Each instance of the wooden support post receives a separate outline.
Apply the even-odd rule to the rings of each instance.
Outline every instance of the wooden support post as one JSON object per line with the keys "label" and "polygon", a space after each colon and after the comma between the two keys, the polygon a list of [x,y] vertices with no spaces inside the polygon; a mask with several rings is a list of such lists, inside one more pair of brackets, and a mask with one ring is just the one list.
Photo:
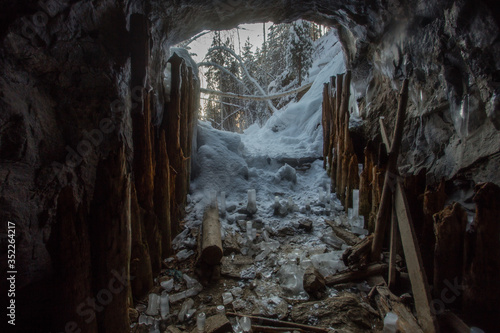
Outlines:
{"label": "wooden support post", "polygon": [[394,183],[397,176],[397,161],[404,127],[404,123],[407,103],[408,101],[408,79],[405,79],[401,90],[395,128],[394,131],[393,140],[389,154],[389,158],[387,166],[380,205],[377,215],[374,240],[372,246],[372,260],[376,261],[380,260],[380,255],[383,243],[388,218],[389,208],[391,204],[392,189],[394,188]]}
{"label": "wooden support post", "polygon": [[391,218],[391,232],[390,255],[389,268],[388,281],[389,289],[393,290],[395,286],[397,281],[396,260],[396,255],[398,251],[399,239],[399,235],[397,223],[397,218],[394,209],[392,209]]}
{"label": "wooden support post", "polygon": [[390,143],[385,126],[383,120],[385,118],[381,117],[380,116],[379,121],[381,134],[383,143],[384,143],[386,147],[386,151],[390,151],[391,144]]}
{"label": "wooden support post", "polygon": [[415,301],[415,306],[417,313],[419,323],[425,332],[439,332],[439,329],[436,318],[430,307],[431,298],[427,279],[423,265],[420,251],[409,212],[407,200],[401,183],[397,181],[395,195],[395,209],[397,216],[398,223],[402,239],[402,243]]}

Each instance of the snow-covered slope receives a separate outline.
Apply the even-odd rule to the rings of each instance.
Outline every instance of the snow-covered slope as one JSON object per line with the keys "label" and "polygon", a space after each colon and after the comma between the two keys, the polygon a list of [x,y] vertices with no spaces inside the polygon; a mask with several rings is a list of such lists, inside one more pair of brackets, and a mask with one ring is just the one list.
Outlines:
{"label": "snow-covered slope", "polygon": [[315,42],[315,48],[313,65],[309,72],[308,82],[314,82],[309,91],[297,102],[292,102],[273,115],[261,129],[256,123],[247,129],[242,137],[245,148],[245,155],[266,155],[271,158],[292,157],[320,157],[322,152],[321,105],[322,101],[323,83],[328,82],[331,76],[345,72],[345,66],[340,44],[331,30],[331,32]]}

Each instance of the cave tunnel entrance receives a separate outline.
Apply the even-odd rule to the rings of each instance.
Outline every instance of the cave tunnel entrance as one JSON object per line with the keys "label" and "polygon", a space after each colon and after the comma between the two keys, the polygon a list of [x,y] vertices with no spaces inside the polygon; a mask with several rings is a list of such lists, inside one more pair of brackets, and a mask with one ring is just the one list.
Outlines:
{"label": "cave tunnel entrance", "polygon": [[[358,330],[383,327],[381,316],[359,302],[359,295],[369,291],[364,283],[356,283],[356,295],[337,295],[321,286],[321,278],[350,264],[364,267],[368,260],[365,230],[373,231],[382,191],[387,160],[380,134],[380,116],[389,130],[395,121],[398,92],[404,76],[410,76],[410,101],[397,171],[402,175],[427,278],[433,286],[432,300],[442,325],[471,325],[497,332],[499,251],[498,209],[492,202],[500,197],[498,171],[500,146],[497,72],[498,65],[498,19],[490,1],[414,1],[402,4],[397,1],[229,1],[75,2],[48,1],[37,4],[28,0],[1,7],[1,77],[0,162],[2,219],[15,223],[18,268],[16,296],[18,331],[117,332],[166,329],[167,324],[177,325],[188,315],[187,328],[195,328],[194,316],[202,312],[210,318],[221,303],[236,311],[252,306],[257,314],[314,326],[340,322],[338,329]],[[242,23],[269,22],[291,23],[301,19],[331,27],[337,31],[339,53],[345,67],[318,60],[316,78],[325,75],[284,112],[276,112],[259,126],[247,126],[258,117],[231,120],[231,109],[214,114],[213,125],[225,130],[247,131],[246,135],[217,130],[195,121],[199,92],[193,69],[184,56],[169,49],[207,29],[230,29]],[[202,223],[213,221],[213,209],[204,210],[217,200],[223,224],[220,243],[210,249],[208,259],[193,267]],[[342,106],[339,86],[350,87],[352,104],[360,107],[347,113],[363,118],[362,125],[353,117],[336,121],[336,132],[326,130],[322,106]],[[75,154],[97,127],[105,138],[84,156]],[[398,314],[399,325],[420,329],[412,313]],[[462,288],[452,302],[442,298],[452,280]],[[399,305],[383,298],[389,291],[377,287],[376,303],[387,301],[384,312]],[[160,318],[165,308],[165,289],[171,298],[171,319]],[[230,282],[226,287],[199,286],[219,277]],[[400,265],[401,291],[408,291],[405,267]],[[263,114],[280,106],[256,100]],[[197,313],[184,300],[183,295],[193,298]],[[317,287],[296,283],[303,277]],[[172,78],[170,88],[163,78],[169,71]],[[323,133],[343,133],[333,140]],[[229,101],[226,106],[242,107],[240,102]],[[280,85],[286,86],[290,77],[283,75]],[[357,225],[344,229],[353,216]],[[221,265],[212,264],[222,251]],[[338,197],[327,197],[333,189]],[[256,322],[271,325],[264,318]]]}

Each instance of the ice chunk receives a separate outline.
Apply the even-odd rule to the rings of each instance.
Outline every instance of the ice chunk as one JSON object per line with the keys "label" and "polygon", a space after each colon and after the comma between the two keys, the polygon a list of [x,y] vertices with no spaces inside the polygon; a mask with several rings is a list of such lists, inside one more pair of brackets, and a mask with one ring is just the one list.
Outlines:
{"label": "ice chunk", "polygon": [[325,200],[325,194],[322,188],[320,188],[318,192],[319,197],[319,201],[322,202]]}
{"label": "ice chunk", "polygon": [[217,315],[218,314],[225,314],[225,309],[224,305],[218,305],[216,308]]}
{"label": "ice chunk", "polygon": [[252,214],[252,215],[256,213],[257,212],[256,195],[256,191],[255,189],[252,189],[248,190],[248,198],[247,209],[248,213]]}
{"label": "ice chunk", "polygon": [[170,292],[173,288],[174,284],[174,280],[173,278],[171,279],[166,281],[162,281],[160,284],[160,286],[168,292]]}
{"label": "ice chunk", "polygon": [[233,296],[238,298],[243,296],[243,289],[240,287],[235,287],[230,290],[230,291]]}
{"label": "ice chunk", "polygon": [[253,230],[252,221],[246,221],[246,231],[248,240],[251,242],[254,240],[254,234]]}
{"label": "ice chunk", "polygon": [[193,308],[189,310],[188,310],[185,316],[185,318],[186,320],[190,320],[194,314],[197,310]]}
{"label": "ice chunk", "polygon": [[203,312],[202,312],[198,314],[197,319],[197,328],[198,332],[204,332],[205,328],[206,318],[206,314]]}
{"label": "ice chunk", "polygon": [[251,320],[250,318],[246,317],[241,317],[239,321],[240,323],[240,325],[244,332],[250,332],[252,327]]}
{"label": "ice chunk", "polygon": [[395,313],[391,312],[388,312],[385,317],[384,319],[384,323],[383,332],[386,333],[394,333],[398,332],[398,324],[397,326],[398,321],[398,317]]}
{"label": "ice chunk", "polygon": [[190,231],[190,229],[188,228],[186,228],[172,240],[173,248],[175,249],[179,249],[185,239],[187,238]]}
{"label": "ice chunk", "polygon": [[139,317],[138,322],[138,324],[147,324],[148,320],[148,316],[147,316],[143,314],[142,313]]}
{"label": "ice chunk", "polygon": [[158,314],[160,298],[158,297],[160,296],[154,293],[150,293],[152,294],[149,294],[148,307],[145,313],[151,316],[154,316]]}
{"label": "ice chunk", "polygon": [[485,332],[481,329],[477,327],[471,327],[470,329],[470,333],[483,333]]}
{"label": "ice chunk", "polygon": [[194,254],[194,252],[193,250],[189,250],[185,249],[180,251],[176,254],[176,256],[179,261],[183,261],[187,259],[192,255]]}
{"label": "ice chunk", "polygon": [[345,268],[345,266],[341,258],[343,251],[335,251],[331,252],[322,254],[317,254],[310,257],[314,267],[324,276],[332,275]]}
{"label": "ice chunk", "polygon": [[161,317],[163,320],[167,319],[167,317],[169,314],[169,296],[167,292],[166,291],[162,292],[162,293],[160,297],[160,311]]}
{"label": "ice chunk", "polygon": [[293,262],[283,265],[278,272],[278,276],[280,280],[282,288],[288,293],[295,297],[308,297],[303,287],[303,280],[304,270],[299,266]]}
{"label": "ice chunk", "polygon": [[230,292],[226,292],[222,294],[222,296],[223,304],[226,305],[234,301],[232,294]]}
{"label": "ice chunk", "polygon": [[324,234],[321,238],[322,241],[328,245],[329,245],[339,250],[341,249],[343,244],[345,244],[345,242],[340,239],[333,234]]}
{"label": "ice chunk", "polygon": [[283,165],[278,171],[275,176],[276,181],[279,182],[283,180],[287,180],[290,181],[295,184],[297,183],[297,178],[296,171],[294,168],[287,164]]}
{"label": "ice chunk", "polygon": [[183,322],[188,311],[193,307],[194,303],[193,299],[189,298],[185,300],[182,305],[178,315],[178,320],[181,322]]}

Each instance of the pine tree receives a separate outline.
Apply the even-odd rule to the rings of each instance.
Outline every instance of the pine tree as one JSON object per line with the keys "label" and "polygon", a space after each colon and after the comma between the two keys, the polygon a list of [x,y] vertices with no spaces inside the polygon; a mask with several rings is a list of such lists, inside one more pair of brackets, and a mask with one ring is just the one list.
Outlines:
{"label": "pine tree", "polygon": [[303,78],[304,78],[312,64],[311,55],[312,57],[313,48],[311,36],[310,32],[311,30],[309,22],[300,20],[293,23],[290,29],[290,33],[288,46],[289,46],[287,53],[289,57],[288,60],[289,66],[298,74],[298,85],[301,86]]}

